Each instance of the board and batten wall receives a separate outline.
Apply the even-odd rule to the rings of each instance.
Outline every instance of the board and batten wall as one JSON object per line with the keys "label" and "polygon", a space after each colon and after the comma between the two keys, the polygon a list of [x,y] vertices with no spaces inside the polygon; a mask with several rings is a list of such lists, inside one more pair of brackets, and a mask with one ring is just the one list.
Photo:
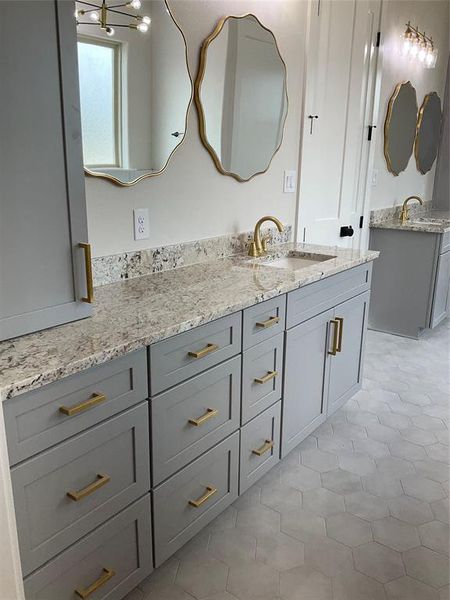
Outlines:
{"label": "board and batten wall", "polygon": [[[370,189],[370,206],[372,210],[401,204],[408,195],[418,195],[428,202],[432,200],[435,169],[435,165],[427,175],[422,175],[417,169],[413,154],[405,171],[396,176],[390,173],[387,169],[383,151],[384,140],[383,129],[388,103],[397,83],[410,80],[416,90],[419,109],[426,93],[437,90],[443,104],[449,45],[449,0],[390,0],[383,3],[382,24],[382,60],[380,72],[381,84],[374,165],[374,169],[378,170],[377,184]],[[438,62],[435,69],[425,69],[416,61],[412,61],[399,55],[400,37],[406,29],[405,25],[409,20],[421,30],[432,36],[439,50]]]}
{"label": "board and batten wall", "polygon": [[[298,161],[307,11],[307,0],[169,0],[170,7],[187,39],[191,76],[196,79],[200,48],[203,41],[211,32],[220,18],[229,15],[255,14],[274,33],[287,66],[289,109],[284,132],[284,140],[268,171],[246,183],[241,183],[219,173],[199,137],[197,113],[193,104],[190,109],[186,139],[173,156],[166,170],[160,175],[146,180],[131,188],[118,187],[107,181],[87,177],[86,184],[89,234],[94,256],[102,256],[251,230],[262,215],[275,214],[283,223],[294,224],[296,208],[296,194],[283,194],[283,170],[298,168]],[[133,208],[149,208],[150,239],[135,242],[133,235]]]}

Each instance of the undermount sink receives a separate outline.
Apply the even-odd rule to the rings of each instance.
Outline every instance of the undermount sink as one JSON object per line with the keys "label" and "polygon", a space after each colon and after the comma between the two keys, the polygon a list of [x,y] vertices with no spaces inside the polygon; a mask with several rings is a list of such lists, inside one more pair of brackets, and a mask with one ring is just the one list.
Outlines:
{"label": "undermount sink", "polygon": [[260,265],[281,269],[297,270],[309,267],[334,258],[334,256],[315,254],[308,255],[307,253],[298,253],[294,251],[284,256],[279,256],[279,255],[264,257],[259,262]]}

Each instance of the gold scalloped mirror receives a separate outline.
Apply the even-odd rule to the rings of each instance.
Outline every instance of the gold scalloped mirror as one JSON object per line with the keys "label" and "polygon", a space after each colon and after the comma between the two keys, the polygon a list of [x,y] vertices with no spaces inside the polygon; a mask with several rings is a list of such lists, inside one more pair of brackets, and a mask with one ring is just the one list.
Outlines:
{"label": "gold scalloped mirror", "polygon": [[[144,179],[160,174],[166,167],[172,155],[185,138],[188,111],[192,96],[192,81],[188,70],[186,41],[165,0],[142,0],[137,14],[128,5],[120,10],[108,1],[114,32],[113,37],[98,25],[98,20],[89,19],[89,5],[83,2],[76,2],[77,10],[85,14],[78,24],[78,54],[84,165],[86,174],[107,179],[121,186],[131,186]],[[148,30],[140,31],[135,24],[136,19],[142,19],[143,14],[149,23]]]}
{"label": "gold scalloped mirror", "polygon": [[395,175],[397,175],[406,169],[413,150],[415,136],[416,132],[417,114],[418,109],[417,104],[416,91],[410,81],[397,84],[393,94],[389,100],[387,114],[384,127],[384,152],[388,170]]}
{"label": "gold scalloped mirror", "polygon": [[253,15],[249,14],[240,17],[229,16],[221,20],[202,46],[199,72],[195,86],[195,99],[199,114],[200,134],[203,142],[210,153],[219,171],[240,181],[247,181],[256,175],[266,171],[281,144],[288,107],[286,68],[273,33],[268,29]]}
{"label": "gold scalloped mirror", "polygon": [[437,92],[431,92],[425,96],[424,100],[420,109],[417,123],[417,127],[414,150],[417,168],[423,175],[430,171],[437,156],[440,138],[442,117],[441,102]]}

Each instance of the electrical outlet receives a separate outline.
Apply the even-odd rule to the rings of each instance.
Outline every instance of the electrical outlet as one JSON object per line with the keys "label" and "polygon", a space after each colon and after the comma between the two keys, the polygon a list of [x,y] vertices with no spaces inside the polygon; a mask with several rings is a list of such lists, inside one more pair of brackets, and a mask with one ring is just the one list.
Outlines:
{"label": "electrical outlet", "polygon": [[286,170],[284,171],[284,175],[283,192],[286,193],[295,193],[296,185],[296,171],[294,170]]}
{"label": "electrical outlet", "polygon": [[149,239],[149,211],[145,207],[140,209],[134,209],[134,239],[138,240]]}

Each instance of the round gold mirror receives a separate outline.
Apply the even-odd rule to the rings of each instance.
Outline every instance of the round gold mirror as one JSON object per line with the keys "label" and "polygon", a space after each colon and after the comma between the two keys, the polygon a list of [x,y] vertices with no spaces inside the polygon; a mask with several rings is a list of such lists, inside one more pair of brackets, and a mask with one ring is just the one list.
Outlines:
{"label": "round gold mirror", "polygon": [[419,116],[417,122],[417,128],[414,151],[418,170],[423,174],[427,173],[432,167],[437,155],[439,145],[442,115],[441,104],[440,98],[436,92],[432,92],[426,95],[419,112]]}
{"label": "round gold mirror", "polygon": [[286,68],[273,33],[261,24],[254,15],[248,14],[240,17],[230,16],[221,20],[202,46],[199,72],[195,86],[195,99],[199,114],[201,138],[221,173],[232,176],[239,181],[246,181],[268,169],[274,155],[281,145],[288,104],[286,78]]}
{"label": "round gold mirror", "polygon": [[413,150],[416,131],[417,117],[417,101],[415,89],[409,81],[397,85],[393,94],[389,100],[387,114],[384,126],[384,153],[386,160],[388,170],[396,175],[405,170],[407,166]]}
{"label": "round gold mirror", "polygon": [[[192,81],[188,70],[186,41],[165,0],[140,0],[138,13],[131,2],[119,11],[113,0],[107,0],[104,13],[93,10],[100,0],[76,3],[77,13],[82,15],[77,22],[78,46],[78,62],[80,89],[83,157],[86,174],[107,179],[121,186],[131,186],[144,179],[160,174],[166,167],[172,155],[185,138],[188,111],[192,96]],[[98,27],[100,18],[109,26]],[[89,17],[93,14],[97,14],[96,20]]]}

